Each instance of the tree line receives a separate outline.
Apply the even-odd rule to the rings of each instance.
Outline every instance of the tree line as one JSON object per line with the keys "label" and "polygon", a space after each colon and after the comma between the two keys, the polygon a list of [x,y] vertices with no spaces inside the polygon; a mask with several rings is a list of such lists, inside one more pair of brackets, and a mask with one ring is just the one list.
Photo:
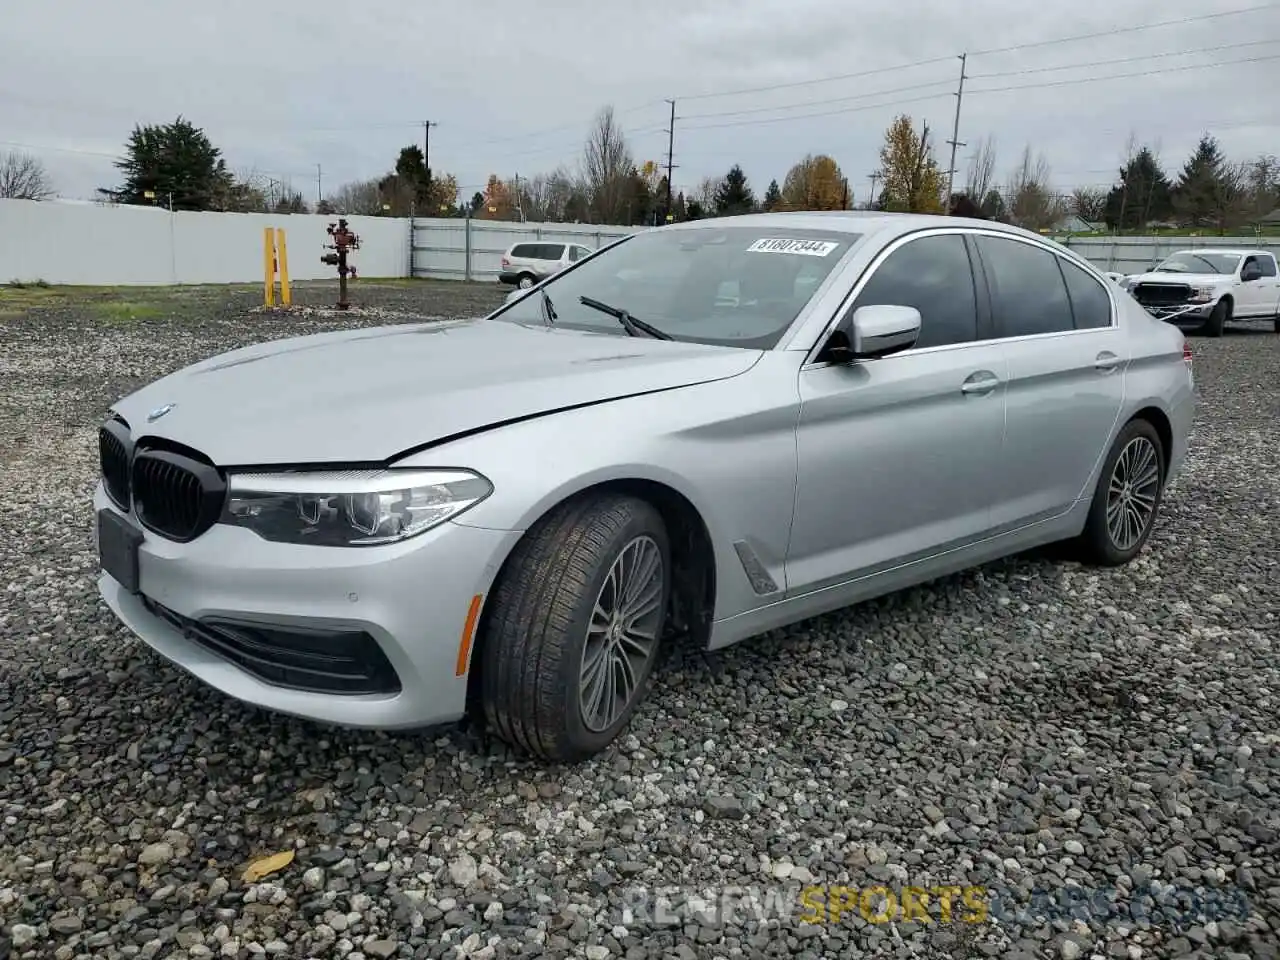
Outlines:
{"label": "tree line", "polygon": [[[153,204],[179,210],[453,217],[639,225],[766,211],[865,209],[974,216],[1043,231],[1062,229],[1068,217],[1119,231],[1181,226],[1224,233],[1256,224],[1280,207],[1280,162],[1273,154],[1242,161],[1227,157],[1214,137],[1206,133],[1176,173],[1166,173],[1157,149],[1131,138],[1111,188],[1081,186],[1064,193],[1053,186],[1049,162],[1027,144],[1003,179],[999,179],[996,139],[984,136],[969,161],[963,182],[949,186],[927,122],[918,126],[910,115],[897,115],[886,129],[870,191],[859,200],[836,160],[827,154],[807,154],[759,194],[740,164],[733,164],[722,177],[705,177],[691,190],[672,190],[658,163],[637,159],[610,105],[597,113],[577,163],[527,177],[490,175],[485,188],[463,199],[455,175],[430,170],[420,146],[402,147],[392,168],[381,176],[343,184],[312,206],[289,182],[249,170],[234,174],[205,132],[181,116],[169,124],[135,126],[116,165],[123,176],[119,185],[98,190],[105,199],[128,204]],[[39,161],[23,153],[0,154],[0,196],[39,199],[53,194],[51,182]]]}

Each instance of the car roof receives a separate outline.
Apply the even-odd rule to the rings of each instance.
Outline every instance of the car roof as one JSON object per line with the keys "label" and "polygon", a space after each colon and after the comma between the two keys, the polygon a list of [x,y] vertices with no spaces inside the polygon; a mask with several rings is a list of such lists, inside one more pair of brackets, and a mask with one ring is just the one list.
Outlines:
{"label": "car roof", "polygon": [[827,211],[794,211],[761,213],[687,221],[653,228],[663,230],[687,230],[710,226],[737,226],[772,229],[785,228],[823,230],[865,235],[887,231],[895,233],[907,233],[932,227],[976,227],[1044,240],[1049,239],[1042,235],[1011,225],[983,219],[941,215],[849,210],[831,210]]}
{"label": "car roof", "polygon": [[1170,255],[1175,255],[1179,253],[1214,253],[1239,256],[1262,254],[1269,252],[1261,249],[1241,248],[1209,247],[1182,247],[1174,250]]}

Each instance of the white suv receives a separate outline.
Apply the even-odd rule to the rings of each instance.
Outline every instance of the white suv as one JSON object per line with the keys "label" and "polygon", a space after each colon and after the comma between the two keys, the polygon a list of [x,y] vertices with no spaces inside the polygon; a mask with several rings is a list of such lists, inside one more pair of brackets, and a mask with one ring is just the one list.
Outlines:
{"label": "white suv", "polygon": [[500,282],[526,289],[563,269],[570,264],[584,258],[594,251],[580,244],[557,242],[524,242],[515,244],[506,251],[501,260]]}

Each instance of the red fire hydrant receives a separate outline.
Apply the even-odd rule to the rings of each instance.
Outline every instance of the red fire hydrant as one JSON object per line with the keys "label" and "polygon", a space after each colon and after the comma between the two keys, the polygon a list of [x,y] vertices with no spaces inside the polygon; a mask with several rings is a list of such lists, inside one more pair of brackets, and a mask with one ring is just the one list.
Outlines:
{"label": "red fire hydrant", "polygon": [[328,224],[327,231],[334,243],[325,245],[336,252],[322,255],[322,263],[337,267],[340,281],[339,301],[336,306],[340,310],[347,310],[350,306],[347,294],[347,277],[357,278],[356,268],[347,264],[348,252],[359,248],[359,237],[349,230],[346,219],[340,217],[336,224]]}

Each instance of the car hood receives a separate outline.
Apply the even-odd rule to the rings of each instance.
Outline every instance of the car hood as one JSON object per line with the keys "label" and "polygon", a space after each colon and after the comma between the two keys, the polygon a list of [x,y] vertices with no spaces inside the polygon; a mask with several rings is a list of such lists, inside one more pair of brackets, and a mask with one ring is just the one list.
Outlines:
{"label": "car hood", "polygon": [[620,398],[736,376],[752,368],[762,351],[520,325],[505,321],[477,319],[359,329],[267,342],[216,356],[159,379],[115,404],[113,409],[130,424],[133,435],[164,438],[198,450],[221,466],[322,463],[381,463],[409,450],[506,422]]}
{"label": "car hood", "polygon": [[1130,284],[1145,283],[1160,283],[1183,284],[1194,286],[1205,286],[1231,282],[1233,278],[1227,275],[1217,274],[1204,274],[1161,272],[1149,272],[1134,275],[1130,275],[1125,278]]}

